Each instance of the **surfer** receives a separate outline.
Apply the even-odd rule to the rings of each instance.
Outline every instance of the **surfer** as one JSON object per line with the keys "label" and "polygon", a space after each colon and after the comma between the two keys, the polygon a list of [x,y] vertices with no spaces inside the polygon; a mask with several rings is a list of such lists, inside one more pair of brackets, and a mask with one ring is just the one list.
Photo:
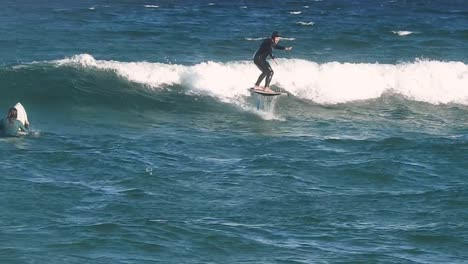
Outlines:
{"label": "surfer", "polygon": [[28,132],[28,128],[24,126],[22,122],[18,120],[17,119],[17,109],[13,107],[9,109],[7,117],[3,118],[0,122],[0,135],[9,137],[13,136],[17,136],[19,130],[26,132]]}
{"label": "surfer", "polygon": [[[274,57],[272,53],[273,48],[281,50],[286,50],[288,51],[292,49],[292,47],[284,47],[277,44],[280,40],[280,36],[278,32],[274,31],[271,36],[271,38],[264,39],[259,48],[256,52],[254,56],[254,62],[256,66],[260,69],[261,73],[255,85],[254,89],[259,90],[263,90],[268,92],[272,92],[269,86],[272,79],[274,73],[270,65],[267,61],[267,57],[270,56],[274,61]],[[265,88],[261,87],[260,84],[266,76],[265,83]]]}

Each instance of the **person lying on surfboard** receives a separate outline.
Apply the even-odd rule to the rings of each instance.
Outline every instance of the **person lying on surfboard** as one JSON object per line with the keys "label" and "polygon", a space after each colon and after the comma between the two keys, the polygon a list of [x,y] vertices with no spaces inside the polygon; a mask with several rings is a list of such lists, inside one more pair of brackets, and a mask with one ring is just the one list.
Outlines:
{"label": "person lying on surfboard", "polygon": [[[262,90],[268,92],[272,92],[269,86],[272,79],[274,73],[270,65],[267,61],[267,57],[270,56],[274,61],[274,57],[272,53],[273,48],[275,49],[291,51],[293,47],[285,47],[278,45],[280,40],[280,36],[278,32],[274,31],[271,36],[271,38],[268,38],[263,41],[259,48],[256,52],[254,56],[254,62],[256,66],[260,69],[261,73],[255,85],[254,89],[258,90]],[[264,88],[259,85],[266,76]]]}
{"label": "person lying on surfboard", "polygon": [[13,107],[9,109],[7,117],[3,118],[0,122],[0,135],[6,137],[18,136],[17,135],[19,130],[26,132],[28,132],[28,130],[23,124],[21,121],[17,120],[17,109]]}

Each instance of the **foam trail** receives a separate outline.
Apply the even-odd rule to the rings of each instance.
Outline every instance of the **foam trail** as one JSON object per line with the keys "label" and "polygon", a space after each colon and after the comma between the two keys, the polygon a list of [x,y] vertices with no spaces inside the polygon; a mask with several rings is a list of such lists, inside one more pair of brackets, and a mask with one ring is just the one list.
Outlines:
{"label": "foam trail", "polygon": [[400,36],[405,36],[415,33],[411,31],[393,31],[391,32]]}
{"label": "foam trail", "polygon": [[[311,61],[296,59],[277,59],[279,65],[271,64],[275,72],[272,84],[285,89],[297,97],[323,104],[332,104],[377,98],[386,93],[393,93],[401,95],[411,100],[420,101],[435,104],[455,103],[468,105],[468,65],[461,62],[448,62],[419,60],[411,63],[391,64],[346,63],[334,62],[319,64]],[[191,93],[206,94],[213,96],[224,102],[237,103],[241,97],[250,95],[246,88],[251,87],[259,75],[259,71],[251,61],[236,61],[224,63],[213,62],[209,61],[190,66],[143,62],[124,62],[100,60],[95,60],[91,55],[83,54],[69,58],[52,62],[58,65],[69,65],[83,67],[92,67],[105,70],[112,70],[117,74],[131,81],[143,84],[154,89],[160,89],[167,85],[182,85]]]}
{"label": "foam trail", "polygon": [[312,22],[306,22],[300,21],[296,23],[303,26],[312,26],[316,23]]}

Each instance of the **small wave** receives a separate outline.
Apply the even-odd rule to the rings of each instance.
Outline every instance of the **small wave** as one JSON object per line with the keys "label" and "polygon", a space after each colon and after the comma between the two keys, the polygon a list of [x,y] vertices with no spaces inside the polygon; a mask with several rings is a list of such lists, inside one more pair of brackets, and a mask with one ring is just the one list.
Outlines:
{"label": "small wave", "polygon": [[[389,64],[349,63],[331,62],[320,64],[311,61],[296,59],[279,59],[274,67],[275,75],[272,85],[283,88],[295,96],[319,103],[329,104],[344,103],[359,100],[375,99],[387,93],[399,94],[410,100],[420,101],[435,104],[457,103],[468,106],[468,65],[461,62],[450,62],[419,60],[412,63]],[[240,96],[249,96],[247,88],[252,86],[253,82],[257,79],[259,72],[255,65],[250,61],[234,61],[224,63],[209,61],[190,66],[147,62],[126,62],[97,60],[87,53],[52,62],[60,66],[65,65],[94,68],[113,71],[120,76],[133,82],[140,83],[155,89],[160,89],[166,85],[180,85],[186,87],[194,94],[207,94],[225,102],[238,102]]]}
{"label": "small wave", "polygon": [[292,11],[290,12],[289,13],[289,14],[296,15],[298,15],[302,13],[302,11]]}
{"label": "small wave", "polygon": [[159,6],[155,5],[143,5],[147,8],[159,8]]}
{"label": "small wave", "polygon": [[300,21],[296,23],[303,26],[312,26],[316,23],[312,22],[306,22]]}
{"label": "small wave", "polygon": [[393,31],[391,32],[400,36],[405,36],[415,33],[411,31]]}

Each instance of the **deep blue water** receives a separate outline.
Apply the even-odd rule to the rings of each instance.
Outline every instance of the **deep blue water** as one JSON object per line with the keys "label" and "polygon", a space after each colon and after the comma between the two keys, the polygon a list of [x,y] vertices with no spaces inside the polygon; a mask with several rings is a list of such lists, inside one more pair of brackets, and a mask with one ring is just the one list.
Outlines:
{"label": "deep blue water", "polygon": [[[0,10],[0,105],[5,112],[19,100],[27,109],[32,130],[28,136],[0,139],[0,263],[465,263],[468,258],[468,161],[468,7],[464,1],[186,1],[3,1]],[[247,91],[260,73],[250,60],[262,39],[276,29],[283,35],[280,45],[293,46],[292,52],[275,51],[273,88],[289,92],[271,101],[253,96]]]}

